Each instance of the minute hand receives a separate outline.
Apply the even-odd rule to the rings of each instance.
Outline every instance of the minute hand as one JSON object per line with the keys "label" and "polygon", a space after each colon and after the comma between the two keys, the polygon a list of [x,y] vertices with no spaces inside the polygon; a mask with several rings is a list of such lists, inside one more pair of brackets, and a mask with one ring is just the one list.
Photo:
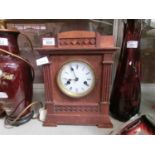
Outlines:
{"label": "minute hand", "polygon": [[76,75],[73,67],[70,68],[74,75],[75,79],[75,81],[78,81],[78,77]]}

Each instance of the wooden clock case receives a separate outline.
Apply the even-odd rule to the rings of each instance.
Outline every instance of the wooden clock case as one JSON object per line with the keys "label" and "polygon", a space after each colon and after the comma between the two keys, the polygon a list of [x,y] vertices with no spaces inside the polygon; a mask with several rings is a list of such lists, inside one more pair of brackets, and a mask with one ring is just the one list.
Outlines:
{"label": "wooden clock case", "polygon": [[[99,127],[113,127],[109,117],[109,93],[110,89],[112,68],[113,60],[113,54],[117,49],[114,45],[114,41],[113,36],[101,36],[99,33],[87,31],[69,31],[60,33],[55,37],[56,41],[56,45],[51,47],[47,47],[37,48],[37,51],[43,56],[47,56],[50,63],[43,66],[43,71],[45,87],[45,106],[47,110],[47,114],[46,119],[44,123],[45,126],[55,126],[59,124],[85,125],[96,125]],[[96,83],[95,87],[91,93],[81,98],[72,98],[67,96],[61,92],[57,85],[56,81],[58,72],[64,63],[70,60],[78,60],[82,60],[87,62],[94,68],[96,79]]]}

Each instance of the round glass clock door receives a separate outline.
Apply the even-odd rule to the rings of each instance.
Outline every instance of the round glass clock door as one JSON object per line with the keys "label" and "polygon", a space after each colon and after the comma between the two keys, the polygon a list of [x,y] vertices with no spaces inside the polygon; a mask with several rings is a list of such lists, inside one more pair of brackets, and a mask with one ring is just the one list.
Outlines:
{"label": "round glass clock door", "polygon": [[64,64],[59,71],[57,76],[57,80],[58,86],[62,92],[68,96],[72,97],[77,98],[85,96],[90,93],[93,89],[95,85],[95,76],[93,68],[88,63],[81,60],[73,60],[75,61],[70,61]]}

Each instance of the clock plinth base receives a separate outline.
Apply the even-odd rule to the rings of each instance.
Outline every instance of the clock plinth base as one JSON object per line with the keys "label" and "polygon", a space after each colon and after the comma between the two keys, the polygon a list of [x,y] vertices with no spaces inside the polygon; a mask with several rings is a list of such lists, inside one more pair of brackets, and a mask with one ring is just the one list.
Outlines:
{"label": "clock plinth base", "polygon": [[112,124],[110,120],[109,116],[103,115],[99,115],[87,114],[89,115],[84,114],[80,115],[76,114],[75,115],[63,114],[59,115],[61,114],[50,114],[48,115],[47,115],[46,119],[43,125],[46,126],[56,127],[58,125],[94,125],[100,128],[112,128],[113,125]]}

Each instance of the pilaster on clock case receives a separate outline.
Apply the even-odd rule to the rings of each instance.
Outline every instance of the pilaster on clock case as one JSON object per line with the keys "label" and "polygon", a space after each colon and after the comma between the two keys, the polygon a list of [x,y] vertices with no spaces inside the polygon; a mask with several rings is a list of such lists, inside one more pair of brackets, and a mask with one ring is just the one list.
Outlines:
{"label": "pilaster on clock case", "polygon": [[44,123],[45,126],[55,126],[61,124],[90,125],[96,125],[99,127],[113,127],[109,117],[109,96],[110,90],[111,78],[113,59],[113,55],[117,49],[114,45],[114,40],[113,36],[101,36],[99,33],[87,31],[69,31],[67,32],[58,33],[55,38],[56,46],[36,48],[36,50],[43,56],[48,56],[50,63],[43,66],[43,70],[45,87],[45,106],[47,110],[47,115],[46,119]]}

